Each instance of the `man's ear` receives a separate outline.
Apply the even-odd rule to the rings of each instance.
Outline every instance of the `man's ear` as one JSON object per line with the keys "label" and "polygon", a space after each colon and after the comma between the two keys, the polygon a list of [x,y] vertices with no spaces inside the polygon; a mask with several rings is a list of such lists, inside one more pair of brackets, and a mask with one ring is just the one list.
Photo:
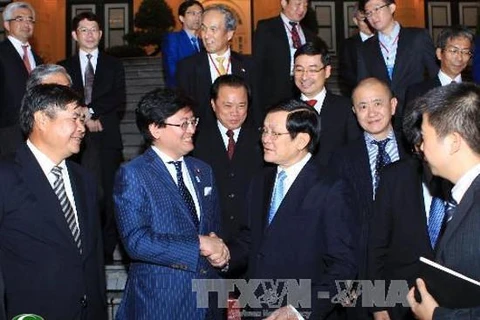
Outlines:
{"label": "man's ear", "polygon": [[45,112],[41,111],[38,111],[34,113],[34,124],[41,130],[46,130],[46,125],[49,119]]}
{"label": "man's ear", "polygon": [[160,129],[161,129],[157,124],[153,123],[151,123],[148,127],[150,133],[154,138],[156,141],[160,136]]}
{"label": "man's ear", "polygon": [[307,147],[310,142],[311,138],[309,134],[304,132],[299,132],[301,133],[298,133],[295,139],[296,141],[296,146],[298,150],[302,150],[307,148]]}

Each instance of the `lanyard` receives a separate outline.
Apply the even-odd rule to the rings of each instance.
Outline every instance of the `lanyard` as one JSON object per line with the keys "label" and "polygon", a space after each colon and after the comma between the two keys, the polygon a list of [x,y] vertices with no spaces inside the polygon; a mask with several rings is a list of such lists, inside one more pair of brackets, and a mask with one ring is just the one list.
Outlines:
{"label": "lanyard", "polygon": [[[389,51],[388,49],[379,39],[379,42],[382,48],[386,51],[387,55],[391,54],[390,53],[390,49]],[[398,34],[392,43],[391,47],[392,46],[394,45],[398,42],[399,36]]]}
{"label": "lanyard", "polygon": [[[218,75],[221,76],[222,74],[219,69],[217,65],[213,59],[211,55],[212,54],[208,54],[208,56],[214,67]],[[230,67],[231,61],[231,55],[228,60],[228,63],[226,68],[225,69],[226,74],[228,74],[228,71]]]}

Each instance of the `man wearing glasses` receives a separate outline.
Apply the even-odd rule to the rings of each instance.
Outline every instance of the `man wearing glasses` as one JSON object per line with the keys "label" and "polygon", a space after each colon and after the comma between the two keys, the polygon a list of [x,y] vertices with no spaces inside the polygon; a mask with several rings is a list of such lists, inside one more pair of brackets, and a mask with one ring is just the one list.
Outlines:
{"label": "man wearing glasses", "polygon": [[395,0],[360,0],[359,5],[360,9],[364,11],[369,24],[377,31],[376,35],[365,42],[361,52],[363,64],[360,69],[359,78],[375,77],[387,83],[399,101],[394,121],[395,128],[401,128],[401,124],[406,90],[409,85],[423,81],[425,72],[428,72],[429,77],[437,76],[438,68],[435,58],[435,52],[432,40],[425,29],[402,27],[394,18],[396,7]]}
{"label": "man wearing glasses", "polygon": [[474,36],[470,30],[462,26],[452,26],[442,30],[437,39],[436,48],[436,55],[440,63],[440,69],[437,76],[419,83],[409,86],[406,95],[406,102],[408,103],[418,97],[423,95],[433,88],[446,85],[453,83],[462,83],[462,71],[466,68],[471,57],[474,46],[473,40]]}
{"label": "man wearing glasses", "polygon": [[28,41],[33,35],[35,20],[35,12],[33,8],[29,3],[23,2],[13,2],[6,6],[3,12],[4,28],[8,34],[8,38],[0,43],[0,156],[5,156],[14,153],[23,140],[18,121],[20,105],[25,92],[25,85],[30,72],[38,65],[42,63],[41,59],[32,49]]}
{"label": "man wearing glasses", "polygon": [[230,255],[228,249],[221,239],[216,236],[220,231],[220,212],[217,191],[212,170],[207,164],[195,158],[185,156],[193,150],[193,139],[199,119],[194,117],[191,100],[169,89],[156,89],[143,97],[136,110],[136,120],[138,128],[149,147],[145,153],[120,168],[115,181],[114,197],[119,233],[126,250],[132,261],[125,291],[116,319],[166,319],[189,320],[220,319],[214,309],[201,308],[197,303],[196,296],[204,291],[194,286],[194,279],[214,279],[218,277],[217,271],[226,270]]}
{"label": "man wearing glasses", "polygon": [[327,45],[322,40],[318,39],[314,42],[309,42],[302,46],[295,52],[294,59],[294,81],[296,86],[301,93],[300,99],[305,101],[320,114],[321,120],[322,134],[320,140],[320,146],[314,156],[316,162],[323,165],[327,164],[333,151],[337,148],[343,146],[359,137],[360,130],[351,109],[351,103],[349,99],[341,96],[336,95],[326,90],[325,85],[325,81],[330,77],[331,73],[330,56]]}
{"label": "man wearing glasses", "polygon": [[122,63],[117,59],[100,52],[98,48],[102,33],[99,19],[93,12],[83,12],[74,17],[72,24],[73,29],[71,33],[78,46],[78,53],[59,63],[67,70],[72,79],[72,87],[83,94],[85,104],[88,108],[91,117],[86,122],[88,131],[78,159],[81,164],[94,172],[100,186],[101,196],[101,210],[105,257],[107,263],[112,262],[114,249],[117,243],[117,234],[114,219],[112,193],[114,176],[122,158],[122,150],[123,146],[120,131],[118,111],[123,109],[126,100],[124,70]]}

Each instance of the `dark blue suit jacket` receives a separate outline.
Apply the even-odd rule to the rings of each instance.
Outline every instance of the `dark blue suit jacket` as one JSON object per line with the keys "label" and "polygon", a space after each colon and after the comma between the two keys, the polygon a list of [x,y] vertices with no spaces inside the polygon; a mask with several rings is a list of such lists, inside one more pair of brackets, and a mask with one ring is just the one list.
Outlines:
{"label": "dark blue suit jacket", "polygon": [[[251,279],[311,279],[311,295],[312,308],[303,311],[312,312],[310,319],[334,319],[334,305],[329,301],[338,293],[334,280],[353,279],[356,273],[356,265],[353,252],[352,223],[352,210],[351,195],[345,183],[329,173],[328,169],[320,168],[310,160],[301,171],[285,196],[272,222],[268,226],[268,213],[277,167],[271,167],[264,169],[263,173],[253,178],[247,199],[247,209],[251,232],[251,244],[248,271],[247,275]],[[317,294],[322,291],[330,293],[330,299],[318,299]],[[267,293],[260,289],[256,297]],[[286,301],[278,301],[280,305],[284,305]]]}
{"label": "dark blue suit jacket", "polygon": [[[184,58],[192,55],[198,52],[194,47],[189,36],[186,31],[182,30],[180,31],[167,33],[163,40],[162,45],[162,59],[163,63],[166,86],[172,88],[177,86],[177,82],[175,77],[177,65],[178,62]],[[198,41],[199,46],[202,46],[202,42],[200,38]]]}
{"label": "dark blue suit jacket", "polygon": [[0,162],[0,235],[0,263],[5,282],[8,320],[21,313],[32,313],[40,315],[45,319],[106,319],[105,281],[102,246],[97,205],[95,182],[91,175],[73,162],[67,161],[67,166],[75,200],[82,243],[83,254],[79,253],[61,208],[60,203],[43,171],[28,147],[24,144],[18,150],[14,159],[10,159]]}
{"label": "dark blue suit jacket", "polygon": [[206,235],[211,232],[220,233],[220,214],[217,193],[211,168],[203,162],[191,157],[184,158],[194,185],[200,208],[200,232],[196,230],[188,209],[175,183],[163,162],[151,147],[146,152],[120,168],[115,181],[114,197],[118,229],[125,248],[132,261],[123,298],[117,314],[117,319],[155,319],[204,320],[207,309],[197,307],[196,294],[193,290],[192,280],[196,279],[217,278],[217,273],[205,258],[199,255],[199,234]]}
{"label": "dark blue suit jacket", "polygon": [[[448,223],[444,233],[438,245],[435,257],[436,262],[478,281],[480,280],[480,239],[480,234],[477,229],[480,224],[480,174],[473,182],[454,211],[452,220]],[[433,315],[433,320],[446,320],[450,319],[467,320],[480,319],[480,299],[477,308],[451,310],[444,308],[436,308]]]}

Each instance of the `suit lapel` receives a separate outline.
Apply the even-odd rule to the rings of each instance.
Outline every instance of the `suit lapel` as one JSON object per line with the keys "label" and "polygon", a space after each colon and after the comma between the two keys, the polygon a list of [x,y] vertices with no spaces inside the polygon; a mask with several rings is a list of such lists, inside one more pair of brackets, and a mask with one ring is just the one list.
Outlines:
{"label": "suit lapel", "polygon": [[[196,92],[209,92],[210,87],[212,83],[212,79],[210,69],[209,61],[209,57],[207,53],[205,52],[201,52],[198,57],[197,74],[197,78],[199,82],[197,83],[200,89]],[[208,108],[211,106],[200,106],[203,108]]]}
{"label": "suit lapel", "polygon": [[444,234],[440,240],[438,247],[437,257],[441,257],[441,253],[450,239],[464,219],[469,212],[476,199],[480,199],[480,175],[478,175],[472,183],[460,202],[456,208],[454,212],[452,220],[447,224]]}
{"label": "suit lapel", "polygon": [[391,80],[388,74],[388,73],[384,59],[381,51],[379,38],[377,33],[372,40],[373,42],[371,47],[373,50],[371,58],[371,66],[376,70],[374,74],[382,75],[382,80],[388,81],[387,82],[387,83],[391,84]]}
{"label": "suit lapel", "polygon": [[47,178],[41,168],[38,162],[27,146],[25,144],[17,153],[16,160],[20,167],[20,175],[23,179],[25,184],[35,196],[41,209],[37,211],[43,213],[48,221],[53,221],[63,236],[71,242],[72,248],[76,248],[71,232],[66,222],[60,203],[51,186]]}
{"label": "suit lapel", "polygon": [[195,166],[188,157],[183,157],[186,165],[198,200],[200,211],[199,230],[201,234],[205,233],[205,227],[206,221],[205,216],[206,212],[204,204],[204,196],[205,188],[204,183],[205,177],[203,177],[200,168],[195,167]]}
{"label": "suit lapel", "polygon": [[404,60],[410,58],[416,58],[414,57],[409,57],[407,52],[409,42],[408,35],[403,31],[405,30],[400,26],[399,36],[397,46],[397,50],[395,58],[395,62],[392,77],[392,82],[396,82],[397,79],[401,79],[403,75],[401,74],[405,71],[404,64]]}
{"label": "suit lapel", "polygon": [[240,60],[240,56],[236,53],[232,51],[231,52],[231,60],[232,74],[244,77],[246,76],[246,69],[244,68],[243,61]]}
{"label": "suit lapel", "polygon": [[264,179],[263,194],[263,200],[262,221],[262,227],[266,232],[268,225],[268,216],[273,190],[276,175],[277,171],[275,166],[275,168],[269,168],[269,169],[265,175]]}
{"label": "suit lapel", "polygon": [[363,136],[357,141],[359,142],[357,148],[358,148],[356,153],[360,155],[357,159],[355,169],[357,172],[361,186],[359,190],[364,190],[365,197],[364,201],[370,206],[373,198],[373,184],[367,147]]}
{"label": "suit lapel", "polygon": [[[85,191],[81,188],[83,188],[84,184],[81,177],[74,171],[70,167],[67,161],[67,167],[70,179],[71,186],[75,201],[75,204],[79,226],[83,252],[83,256],[87,256],[87,249],[92,247],[90,243],[91,239],[89,232],[91,228],[88,219],[89,215],[87,213],[89,208],[88,208],[85,196]],[[74,245],[76,245],[71,236]]]}
{"label": "suit lapel", "polygon": [[181,196],[177,186],[165,165],[159,156],[150,147],[145,153],[146,161],[150,164],[152,171],[152,176],[157,182],[163,186],[166,190],[165,194],[170,195],[173,199],[172,203],[175,205],[180,206],[182,211],[187,219],[191,222],[193,228],[195,228],[191,217],[188,209],[184,200]]}
{"label": "suit lapel", "polygon": [[80,61],[80,57],[77,53],[72,59],[72,71],[70,75],[72,79],[72,83],[77,85],[74,86],[80,91],[83,93],[84,89],[82,74]]}

